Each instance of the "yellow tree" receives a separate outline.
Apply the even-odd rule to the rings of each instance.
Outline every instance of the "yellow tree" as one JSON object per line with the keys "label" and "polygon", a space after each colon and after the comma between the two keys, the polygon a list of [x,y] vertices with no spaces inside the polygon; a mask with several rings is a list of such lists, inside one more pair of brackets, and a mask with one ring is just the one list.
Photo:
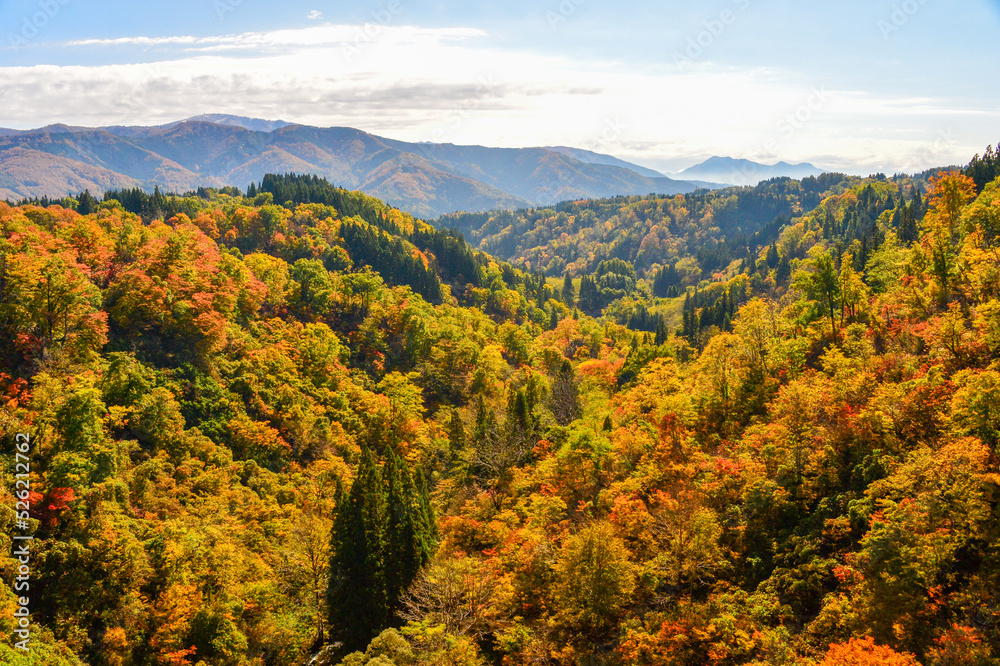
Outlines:
{"label": "yellow tree", "polygon": [[961,227],[959,223],[963,207],[975,197],[975,183],[968,177],[957,172],[952,172],[942,176],[931,178],[931,190],[928,195],[929,209],[924,219],[924,232],[920,243],[931,261],[931,269],[938,286],[938,299],[940,304],[947,303],[957,266],[957,255],[956,248],[960,240]]}
{"label": "yellow tree", "polygon": [[149,648],[153,652],[155,663],[164,666],[181,666],[192,663],[196,649],[188,639],[192,620],[202,603],[202,595],[195,585],[187,585],[180,583],[175,583],[165,590],[156,601],[152,615],[152,635],[149,641]]}
{"label": "yellow tree", "polygon": [[1000,181],[988,185],[979,197],[962,211],[962,224],[965,235],[959,260],[961,265],[960,270],[969,298],[982,303],[1000,297],[1000,219]]}
{"label": "yellow tree", "polygon": [[974,181],[970,178],[958,172],[950,172],[944,175],[932,177],[930,181],[931,188],[928,194],[929,214],[934,214],[937,219],[945,225],[949,233],[954,237],[960,231],[959,222],[963,207],[976,197],[976,189]]}
{"label": "yellow tree", "polygon": [[779,322],[776,305],[770,301],[755,298],[740,308],[734,323],[734,333],[743,340],[743,351],[748,367],[764,376],[771,370],[771,363],[779,338]]}
{"label": "yellow tree", "polygon": [[841,267],[839,275],[839,286],[841,306],[840,326],[843,328],[846,318],[856,318],[867,305],[870,294],[870,290],[853,267],[853,254],[845,253],[841,259]]}
{"label": "yellow tree", "polygon": [[614,629],[624,609],[631,599],[636,583],[636,571],[628,556],[628,550],[609,523],[598,521],[566,541],[556,565],[556,601],[560,623],[574,635],[582,634],[592,639],[598,639]]}
{"label": "yellow tree", "polygon": [[700,381],[706,389],[712,400],[724,404],[728,403],[739,384],[739,351],[742,345],[742,339],[736,335],[725,333],[720,333],[711,339],[697,362],[697,370]]}

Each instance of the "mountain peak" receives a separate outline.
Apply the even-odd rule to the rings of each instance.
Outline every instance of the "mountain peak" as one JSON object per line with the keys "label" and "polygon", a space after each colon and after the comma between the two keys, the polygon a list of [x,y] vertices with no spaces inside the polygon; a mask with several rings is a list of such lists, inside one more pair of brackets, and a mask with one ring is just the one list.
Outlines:
{"label": "mountain peak", "polygon": [[77,133],[87,131],[87,128],[72,126],[60,123],[51,124],[33,131],[52,133]]}
{"label": "mountain peak", "polygon": [[806,162],[794,164],[782,161],[769,165],[742,158],[735,158],[727,156],[712,156],[706,160],[679,173],[675,177],[687,180],[695,179],[737,185],[755,185],[762,181],[778,177],[788,177],[796,179],[820,175],[826,171]]}
{"label": "mountain peak", "polygon": [[201,114],[186,119],[179,122],[205,122],[217,124],[237,126],[250,130],[268,133],[294,124],[283,120],[269,120],[226,114]]}

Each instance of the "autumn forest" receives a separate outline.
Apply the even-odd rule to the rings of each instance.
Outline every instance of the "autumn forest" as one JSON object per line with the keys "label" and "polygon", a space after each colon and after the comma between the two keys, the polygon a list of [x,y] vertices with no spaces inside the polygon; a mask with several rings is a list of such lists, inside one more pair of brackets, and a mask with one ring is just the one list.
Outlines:
{"label": "autumn forest", "polygon": [[[29,434],[32,654],[0,643],[0,663],[60,666],[736,666],[998,666],[1000,660],[1000,146],[962,166],[903,176],[830,174],[675,195],[625,196],[506,211],[452,214],[426,221],[315,176],[272,173],[245,189],[207,187],[184,193],[121,189],[0,204],[0,480],[13,490],[18,434]],[[16,497],[8,491],[0,517],[0,634],[12,636],[17,626]]]}

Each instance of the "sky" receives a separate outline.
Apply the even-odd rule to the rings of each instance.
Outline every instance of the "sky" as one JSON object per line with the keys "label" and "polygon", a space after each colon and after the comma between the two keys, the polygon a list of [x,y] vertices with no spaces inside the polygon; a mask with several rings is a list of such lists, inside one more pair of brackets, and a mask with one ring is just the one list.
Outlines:
{"label": "sky", "polygon": [[0,127],[27,129],[55,123],[86,126],[162,124],[204,113],[223,113],[325,126],[349,126],[394,139],[502,146],[566,145],[609,154],[671,174],[715,154],[771,163],[809,161],[822,168],[862,174],[912,172],[935,166],[964,163],[1000,138],[999,0],[839,0],[833,3],[780,0],[655,1],[557,0],[482,2],[415,0],[308,1],[222,0],[107,0],[0,0]]}

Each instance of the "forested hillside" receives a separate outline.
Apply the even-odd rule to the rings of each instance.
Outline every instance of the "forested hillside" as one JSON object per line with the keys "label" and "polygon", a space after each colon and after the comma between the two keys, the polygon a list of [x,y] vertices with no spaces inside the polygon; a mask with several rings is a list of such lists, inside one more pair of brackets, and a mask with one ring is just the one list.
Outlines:
{"label": "forested hillside", "polygon": [[[3,663],[279,665],[439,665],[999,664],[1000,646],[1000,161],[991,150],[963,170],[916,178],[850,178],[832,175],[714,193],[570,203],[558,210],[454,217],[443,232],[375,200],[306,176],[267,176],[247,192],[206,189],[184,196],[128,190],[0,208],[0,385],[5,487],[13,488],[15,434],[31,433],[34,662],[0,645]],[[15,629],[14,497],[1,512],[0,632]],[[472,249],[458,230],[476,242],[514,265]]]}
{"label": "forested hillside", "polygon": [[[779,232],[791,219],[813,211],[824,199],[862,185],[865,179],[832,173],[797,181],[780,177],[752,187],[732,188],[674,196],[652,195],[566,202],[555,207],[484,213],[459,213],[439,218],[436,227],[457,229],[482,250],[501,258],[540,270],[551,276],[582,275],[593,271],[601,260],[618,259],[631,263],[640,276],[673,266],[690,287],[728,267],[732,261],[742,260],[776,240]],[[897,176],[889,180],[881,175],[872,180],[896,184],[893,205],[901,198],[919,197],[937,170],[914,177]],[[864,216],[878,215],[867,199],[850,211],[855,225],[873,222]]]}

